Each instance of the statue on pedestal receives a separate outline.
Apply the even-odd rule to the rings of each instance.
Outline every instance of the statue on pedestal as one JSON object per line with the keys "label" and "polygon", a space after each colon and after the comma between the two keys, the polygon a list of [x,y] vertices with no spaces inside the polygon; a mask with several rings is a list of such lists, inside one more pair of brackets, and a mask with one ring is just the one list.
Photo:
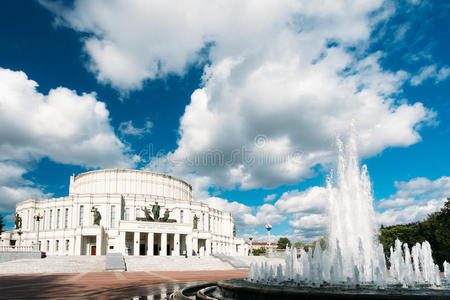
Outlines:
{"label": "statue on pedestal", "polygon": [[198,217],[195,215],[194,214],[193,221],[193,229],[198,229],[198,223],[199,217]]}
{"label": "statue on pedestal", "polygon": [[170,212],[167,208],[164,213],[164,216],[158,221],[170,223],[174,223],[177,221],[174,219],[169,219],[171,210]]}
{"label": "statue on pedestal", "polygon": [[22,227],[22,219],[18,213],[16,213],[15,216],[15,228],[17,229],[21,229]]}
{"label": "statue on pedestal", "polygon": [[139,221],[149,221],[153,222],[155,220],[151,217],[149,209],[146,207],[141,207],[141,210],[144,211],[145,217],[136,217],[136,220]]}
{"label": "statue on pedestal", "polygon": [[91,210],[92,214],[93,212],[94,221],[94,225],[100,225],[101,218],[101,214],[100,213],[96,207],[93,207]]}
{"label": "statue on pedestal", "polygon": [[153,219],[156,221],[160,220],[159,219],[160,213],[160,206],[159,206],[157,201],[156,201],[152,208]]}

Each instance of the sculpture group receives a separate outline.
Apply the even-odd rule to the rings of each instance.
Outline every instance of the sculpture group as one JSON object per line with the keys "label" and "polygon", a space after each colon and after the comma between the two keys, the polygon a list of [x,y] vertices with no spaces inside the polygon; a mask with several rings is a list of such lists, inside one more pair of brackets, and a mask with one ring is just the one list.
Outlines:
{"label": "sculpture group", "polygon": [[169,219],[170,215],[170,210],[166,209],[165,210],[163,217],[160,217],[160,213],[161,207],[158,203],[159,202],[155,202],[151,209],[151,213],[150,215],[150,210],[146,207],[142,207],[141,210],[143,210],[146,217],[142,218],[136,218],[137,221],[141,221],[160,222],[174,223],[177,221],[174,219]]}

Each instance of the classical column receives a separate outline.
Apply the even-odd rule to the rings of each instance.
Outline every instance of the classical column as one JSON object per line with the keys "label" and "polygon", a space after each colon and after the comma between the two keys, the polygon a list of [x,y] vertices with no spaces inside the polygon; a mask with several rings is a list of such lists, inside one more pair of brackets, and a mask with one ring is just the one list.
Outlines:
{"label": "classical column", "polygon": [[179,233],[175,233],[174,236],[174,253],[173,251],[172,255],[177,256],[181,255],[180,254],[180,235]]}
{"label": "classical column", "polygon": [[119,231],[119,239],[117,245],[116,243],[117,251],[117,252],[122,253],[124,255],[128,255],[128,252],[126,252],[126,232],[121,231],[120,233]]}
{"label": "classical column", "polygon": [[96,235],[96,256],[98,256],[102,255],[103,241],[102,235],[101,233]]}
{"label": "classical column", "polygon": [[211,255],[211,240],[209,239],[207,239],[205,245],[205,255]]}
{"label": "classical column", "polygon": [[154,254],[154,234],[153,232],[149,232],[148,234],[147,245],[148,249],[147,252],[147,256],[153,256]]}
{"label": "classical column", "polygon": [[195,251],[197,255],[199,254],[198,243],[198,238],[193,238],[192,241],[192,245],[193,243],[192,247],[194,251]]}
{"label": "classical column", "polygon": [[167,256],[167,233],[161,233],[161,251],[160,255],[163,256]]}
{"label": "classical column", "polygon": [[140,232],[134,232],[134,236],[133,249],[134,249],[133,254],[135,256],[139,256],[140,244]]}
{"label": "classical column", "polygon": [[82,246],[82,236],[76,236],[75,239],[75,248],[74,252],[75,251],[74,255],[80,255],[82,254],[81,250]]}
{"label": "classical column", "polygon": [[188,256],[191,256],[192,254],[192,235],[188,234],[186,236],[186,248]]}

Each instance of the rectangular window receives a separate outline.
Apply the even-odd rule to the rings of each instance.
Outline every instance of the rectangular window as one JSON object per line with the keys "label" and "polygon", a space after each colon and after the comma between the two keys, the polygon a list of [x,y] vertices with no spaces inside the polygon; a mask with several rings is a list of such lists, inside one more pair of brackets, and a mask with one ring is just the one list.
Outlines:
{"label": "rectangular window", "polygon": [[115,228],[116,218],[116,206],[111,206],[111,228]]}
{"label": "rectangular window", "polygon": [[79,220],[79,225],[82,226],[84,222],[84,206],[82,205],[80,205]]}
{"label": "rectangular window", "polygon": [[205,224],[204,219],[205,215],[206,214],[202,213],[202,227],[204,231],[205,229]]}
{"label": "rectangular window", "polygon": [[211,217],[212,216],[208,215],[208,231],[211,231]]}
{"label": "rectangular window", "polygon": [[59,229],[60,227],[60,209],[57,209],[57,217],[56,228]]}
{"label": "rectangular window", "polygon": [[184,212],[183,210],[180,210],[180,223],[183,224],[183,220]]}
{"label": "rectangular window", "polygon": [[68,240],[66,240],[65,249],[67,251],[69,251],[69,249],[70,243],[69,245],[70,241]]}
{"label": "rectangular window", "polygon": [[128,207],[125,208],[124,216],[124,220],[128,221],[130,220],[129,211],[130,211]]}
{"label": "rectangular window", "polygon": [[59,240],[56,240],[56,251],[59,251]]}
{"label": "rectangular window", "polygon": [[48,239],[46,242],[46,249],[48,253],[50,249],[50,242]]}
{"label": "rectangular window", "polygon": [[53,215],[52,212],[54,211],[50,210],[49,215],[49,229],[52,229],[52,219]]}
{"label": "rectangular window", "polygon": [[139,216],[139,212],[141,210],[137,207],[136,206],[135,217],[136,221]]}
{"label": "rectangular window", "polygon": [[65,208],[64,226],[65,230],[66,229],[68,228],[69,220],[69,209],[67,208]]}

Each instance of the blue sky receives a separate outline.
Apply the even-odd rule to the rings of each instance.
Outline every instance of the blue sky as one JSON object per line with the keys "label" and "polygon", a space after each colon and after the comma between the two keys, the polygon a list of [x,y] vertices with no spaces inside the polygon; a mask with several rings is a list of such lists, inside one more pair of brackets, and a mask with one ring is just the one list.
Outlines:
{"label": "blue sky", "polygon": [[[118,167],[143,168],[170,173],[191,182],[195,199],[234,213],[240,236],[264,235],[264,223],[273,223],[273,235],[285,235],[295,240],[310,241],[323,235],[326,229],[324,192],[325,180],[336,160],[335,136],[346,137],[353,119],[358,134],[362,163],[367,164],[372,181],[378,221],[386,225],[420,220],[439,208],[450,194],[449,166],[450,130],[448,116],[450,112],[449,5],[439,1],[366,1],[362,3],[332,1],[319,4],[306,1],[262,1],[243,3],[235,1],[220,5],[201,1],[176,5],[171,0],[163,4],[117,1],[79,1],[64,5],[53,1],[10,1],[0,4],[0,124],[0,212],[10,220],[16,202],[26,199],[68,195],[69,175],[93,169]],[[211,154],[219,154],[223,162],[211,160]],[[278,158],[269,163],[261,158]]]}

